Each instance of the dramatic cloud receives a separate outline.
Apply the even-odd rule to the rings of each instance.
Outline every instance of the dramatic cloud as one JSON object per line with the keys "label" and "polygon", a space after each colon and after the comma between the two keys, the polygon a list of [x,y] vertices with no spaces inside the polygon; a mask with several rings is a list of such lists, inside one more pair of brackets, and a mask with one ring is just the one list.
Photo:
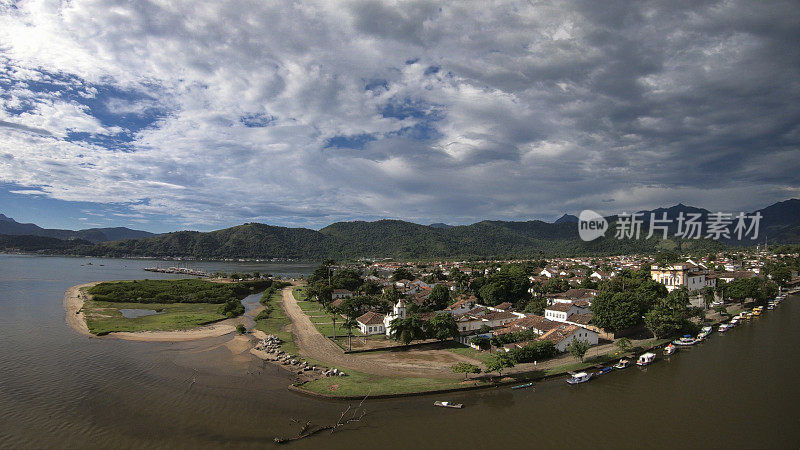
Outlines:
{"label": "dramatic cloud", "polygon": [[421,222],[469,223],[475,220],[549,218],[586,208],[612,213],[681,202],[716,209],[747,210],[800,194],[797,164],[800,152],[800,34],[797,2],[595,2],[408,2],[44,1],[0,1],[0,181],[22,195],[34,193],[58,200],[107,204],[110,216],[142,223],[173,218],[188,227],[208,228],[248,221],[317,227],[338,220],[395,217]]}

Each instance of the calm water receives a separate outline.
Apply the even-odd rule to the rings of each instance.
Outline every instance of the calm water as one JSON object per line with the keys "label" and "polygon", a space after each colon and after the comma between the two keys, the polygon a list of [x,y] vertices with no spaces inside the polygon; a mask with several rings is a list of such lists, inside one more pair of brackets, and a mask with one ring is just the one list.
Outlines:
{"label": "calm water", "polygon": [[[189,343],[146,343],[81,337],[65,324],[62,302],[65,289],[75,284],[96,280],[144,278],[172,278],[176,276],[142,272],[152,261],[93,259],[89,267],[86,259],[0,255],[0,447],[112,448],[129,447],[272,447],[272,437],[293,434],[290,419],[334,423],[346,402],[313,400],[287,392],[288,379],[282,370],[246,356],[234,356],[224,345],[228,337]],[[471,393],[368,402],[366,422],[331,436],[325,434],[298,443],[292,447],[352,448],[373,445],[384,447],[554,447],[797,447],[800,443],[800,413],[797,408],[800,366],[797,359],[800,342],[800,299],[794,297],[750,323],[678,353],[667,360],[662,359],[645,370],[633,367],[572,388],[561,380],[537,384],[535,390],[498,389]],[[283,274],[310,273],[311,266],[272,265],[268,268],[247,268],[229,264],[229,270],[262,271]],[[465,403],[464,410],[446,410],[430,406],[438,398]]]}

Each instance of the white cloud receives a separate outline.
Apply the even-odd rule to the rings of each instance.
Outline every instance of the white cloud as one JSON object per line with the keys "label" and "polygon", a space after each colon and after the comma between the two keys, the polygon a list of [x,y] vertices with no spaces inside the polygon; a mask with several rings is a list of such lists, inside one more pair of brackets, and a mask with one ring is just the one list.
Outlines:
{"label": "white cloud", "polygon": [[[798,177],[786,162],[797,156],[799,109],[788,102],[799,94],[798,51],[787,44],[797,32],[790,19],[796,7],[776,3],[755,12],[746,4],[691,5],[692,11],[671,10],[671,5],[628,5],[621,9],[589,3],[345,2],[123,2],[31,0],[0,8],[0,64],[5,60],[0,85],[0,153],[14,156],[0,161],[0,180],[60,199],[131,205],[135,215],[173,215],[190,224],[210,225],[263,218],[277,223],[323,225],[340,218],[395,217],[426,221],[468,222],[485,218],[554,217],[566,209],[599,208],[600,200],[615,197],[614,207],[717,200],[702,193],[737,185],[736,196],[721,197],[730,203],[759,206],[798,190]],[[123,153],[110,142],[129,126],[121,117],[155,120],[136,132]],[[370,135],[363,149],[324,148],[331,137]],[[426,109],[400,118],[380,114],[390,104]],[[35,87],[42,80],[77,91],[71,98]],[[243,117],[267,117],[263,127],[246,128]],[[98,139],[69,143],[70,132],[86,133]],[[81,99],[93,99],[107,111],[87,107]],[[141,93],[128,99],[118,92]]]}

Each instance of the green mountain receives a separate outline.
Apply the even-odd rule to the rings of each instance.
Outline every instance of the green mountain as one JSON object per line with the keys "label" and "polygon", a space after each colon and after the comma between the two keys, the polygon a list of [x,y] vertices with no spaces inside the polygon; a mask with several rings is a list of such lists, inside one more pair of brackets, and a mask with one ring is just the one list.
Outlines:
{"label": "green mountain", "polygon": [[574,254],[614,254],[656,251],[663,248],[690,247],[711,251],[723,248],[723,244],[711,241],[661,242],[657,240],[616,240],[610,232],[609,237],[586,243],[578,239],[577,223],[549,224],[541,221],[519,222],[485,221],[470,225],[439,228],[395,220],[381,220],[374,222],[339,222],[317,231],[301,228],[288,228],[252,223],[206,233],[186,231],[165,234],[143,239],[106,242],[87,248],[77,249],[83,254],[98,256],[189,256],[199,258],[290,258],[316,260],[327,258],[341,259],[367,257],[424,258],[532,257]]}
{"label": "green mountain", "polygon": [[[607,236],[590,242],[582,242],[578,236],[578,224],[570,218],[552,223],[540,221],[513,222],[505,221],[484,221],[468,225],[442,227],[439,223],[428,226],[397,220],[338,222],[316,231],[304,228],[290,228],[251,223],[211,232],[180,231],[136,239],[129,239],[91,244],[88,240],[60,241],[47,237],[23,236],[4,237],[0,242],[0,249],[103,256],[190,257],[212,259],[251,259],[286,258],[310,260],[356,258],[451,258],[534,257],[565,255],[600,255],[656,252],[662,249],[705,252],[719,251],[728,245],[755,244],[755,241],[737,242],[721,242],[705,239],[696,240],[660,239],[619,240],[615,238],[616,216],[610,216]],[[800,243],[800,200],[790,200],[772,205],[759,211],[764,216],[761,237],[766,232],[770,243]],[[680,212],[705,214],[709,211],[680,204],[672,207],[643,212],[647,218],[650,212],[660,214],[666,212],[671,219]],[[643,236],[647,234],[647,226],[642,226]]]}

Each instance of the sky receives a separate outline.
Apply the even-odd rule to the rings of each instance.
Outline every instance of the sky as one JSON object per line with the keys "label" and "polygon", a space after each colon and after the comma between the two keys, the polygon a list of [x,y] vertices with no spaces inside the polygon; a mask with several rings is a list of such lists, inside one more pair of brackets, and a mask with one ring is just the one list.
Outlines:
{"label": "sky", "polygon": [[482,220],[548,220],[589,208],[607,215],[681,203],[723,211],[750,211],[800,195],[800,4],[795,1],[478,1],[474,2],[388,1],[24,1],[0,0],[0,214],[47,227],[76,229],[98,226],[125,226],[157,232],[185,229],[210,230],[251,222],[316,229],[341,220],[403,219],[418,223],[466,224]]}

